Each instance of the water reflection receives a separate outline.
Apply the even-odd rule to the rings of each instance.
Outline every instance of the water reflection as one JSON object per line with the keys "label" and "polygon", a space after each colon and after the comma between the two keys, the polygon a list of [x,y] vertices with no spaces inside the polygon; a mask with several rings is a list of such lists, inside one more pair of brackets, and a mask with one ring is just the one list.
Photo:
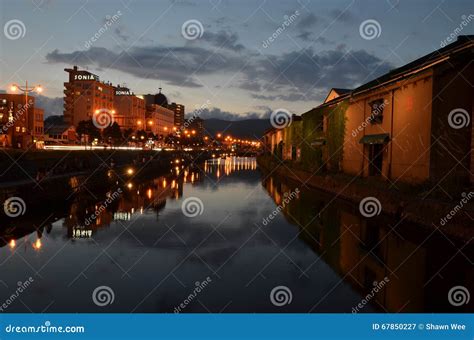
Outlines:
{"label": "water reflection", "polygon": [[[371,302],[379,307],[381,311],[396,312],[459,312],[472,310],[472,303],[457,307],[450,305],[447,298],[448,291],[454,286],[461,285],[473,291],[474,281],[472,261],[473,249],[469,244],[448,239],[444,234],[423,230],[421,226],[409,224],[382,216],[370,219],[361,216],[356,206],[314,190],[301,190],[299,197],[282,206],[282,211],[290,223],[297,225],[300,229],[300,237],[349,283],[363,295],[370,294],[376,284],[383,281],[387,282],[373,297]],[[281,205],[282,197],[294,190],[299,185],[273,177],[263,180],[263,185],[276,204]]]}
{"label": "water reflection", "polygon": [[[35,312],[65,312],[173,312],[197,283],[211,276],[213,281],[199,297],[199,301],[186,306],[185,312],[350,312],[377,283],[387,277],[389,281],[361,312],[386,311],[463,311],[470,306],[454,308],[447,303],[446,293],[453,285],[464,285],[472,290],[472,265],[467,261],[472,252],[466,246],[460,254],[457,247],[438,235],[426,236],[417,226],[401,225],[392,231],[396,222],[382,216],[372,220],[362,219],[355,206],[317,191],[299,189],[297,194],[288,199],[297,186],[289,181],[259,173],[255,158],[210,159],[199,167],[185,168],[175,163],[168,174],[147,179],[129,177],[127,182],[118,181],[117,174],[110,172],[93,187],[83,189],[81,179],[74,178],[75,195],[69,198],[59,193],[39,209],[30,209],[38,197],[25,197],[28,209],[24,217],[0,222],[0,266],[2,282],[11,287],[31,276],[35,277],[34,283],[21,298],[23,302],[9,306],[11,312],[26,312],[24,304]],[[104,309],[94,305],[90,297],[93,290],[100,285],[110,286],[117,295],[114,304]],[[292,304],[282,307],[273,306],[269,298],[270,290],[279,285],[287,286],[293,293]],[[204,214],[191,218],[182,215],[181,204],[186,197],[198,197],[203,203]],[[283,208],[266,226],[261,221],[276,210],[278,205]],[[0,301],[6,299],[10,292],[8,288],[0,290]]]}

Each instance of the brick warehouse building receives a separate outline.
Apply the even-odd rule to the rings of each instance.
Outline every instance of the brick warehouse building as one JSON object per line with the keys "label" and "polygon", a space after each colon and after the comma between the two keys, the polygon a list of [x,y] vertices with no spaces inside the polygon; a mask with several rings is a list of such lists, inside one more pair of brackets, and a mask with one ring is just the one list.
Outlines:
{"label": "brick warehouse building", "polygon": [[474,138],[472,117],[474,86],[474,42],[472,36],[461,36],[457,41],[390,72],[353,90],[332,89],[324,103],[302,115],[302,124],[298,138],[286,138],[291,129],[295,130],[294,123],[282,131],[283,136],[276,138],[278,131],[269,131],[265,139],[271,151],[276,149],[275,143],[282,143],[282,149],[301,148],[301,159],[293,159],[290,154],[283,154],[284,158],[299,162],[309,170],[325,169],[365,177],[379,177],[396,185],[398,181],[414,184],[430,181],[441,184],[466,184],[473,181],[474,157]]}

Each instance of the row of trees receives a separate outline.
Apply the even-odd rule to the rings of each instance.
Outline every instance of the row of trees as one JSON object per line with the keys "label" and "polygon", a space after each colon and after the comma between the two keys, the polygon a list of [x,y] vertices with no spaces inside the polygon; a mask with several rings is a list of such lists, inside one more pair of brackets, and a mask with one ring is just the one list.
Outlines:
{"label": "row of trees", "polygon": [[151,132],[147,132],[144,130],[134,131],[131,129],[121,130],[119,125],[115,122],[109,126],[103,129],[100,129],[95,126],[92,120],[88,120],[84,121],[80,121],[76,129],[76,132],[81,140],[84,136],[88,135],[90,141],[96,139],[100,142],[107,143],[113,145],[121,145],[125,143],[133,141],[142,142],[150,139],[154,141],[162,140],[165,137],[156,135]]}

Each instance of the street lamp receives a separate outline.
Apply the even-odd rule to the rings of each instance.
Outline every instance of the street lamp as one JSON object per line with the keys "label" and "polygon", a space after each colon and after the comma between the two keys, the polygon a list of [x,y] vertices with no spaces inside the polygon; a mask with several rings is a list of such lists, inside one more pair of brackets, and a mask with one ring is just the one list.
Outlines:
{"label": "street lamp", "polygon": [[24,93],[25,95],[25,107],[28,108],[28,94],[32,92],[42,93],[43,89],[41,85],[38,85],[31,87],[28,86],[28,81],[26,81],[24,87],[17,84],[12,84],[10,88],[12,92],[16,92],[18,90]]}

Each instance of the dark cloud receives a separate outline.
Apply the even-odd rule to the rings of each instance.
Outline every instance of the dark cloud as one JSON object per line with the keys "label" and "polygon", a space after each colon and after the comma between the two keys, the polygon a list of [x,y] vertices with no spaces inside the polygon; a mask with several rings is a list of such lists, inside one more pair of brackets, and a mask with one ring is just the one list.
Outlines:
{"label": "dark cloud", "polygon": [[[291,101],[303,98],[310,100],[319,100],[324,98],[326,91],[333,87],[352,88],[388,71],[392,65],[363,50],[347,51],[342,47],[317,53],[311,48],[285,53],[279,56],[269,56],[265,59],[259,60],[251,72],[247,72],[246,76],[249,82],[255,82],[261,85],[267,99],[279,99]],[[258,96],[265,99],[261,94],[254,94],[254,98]]]}
{"label": "dark cloud", "polygon": [[[311,47],[278,55],[258,55],[239,44],[237,35],[223,31],[216,33],[209,33],[203,36],[205,42],[222,47],[217,49],[195,44],[188,44],[182,47],[147,46],[141,47],[134,47],[127,51],[117,52],[101,47],[93,47],[85,51],[63,52],[55,50],[46,55],[46,60],[51,63],[64,63],[70,65],[74,64],[104,69],[114,69],[131,74],[140,78],[161,80],[180,87],[203,87],[201,76],[234,76],[237,72],[241,80],[232,86],[252,92],[253,97],[258,99],[292,101],[305,100],[322,100],[331,87],[352,88],[388,71],[393,66],[364,50],[348,50],[343,44],[324,51],[317,51]],[[323,44],[331,44],[326,39],[316,39]]]}
{"label": "dark cloud", "polygon": [[299,19],[296,26],[297,28],[306,30],[318,24],[320,20],[315,14],[311,13],[305,15],[300,19]]}
{"label": "dark cloud", "polygon": [[202,40],[203,40],[218,48],[228,49],[234,51],[241,51],[245,49],[245,48],[242,44],[238,43],[239,38],[237,34],[232,32],[222,30],[216,33],[208,31],[203,32]]}
{"label": "dark cloud", "polygon": [[198,77],[202,75],[208,75],[238,70],[243,60],[231,54],[226,54],[221,51],[210,51],[202,47],[193,46],[173,47],[149,46],[151,47],[135,47],[125,52],[114,52],[102,47],[93,47],[86,51],[62,52],[55,50],[46,55],[47,62],[54,63],[76,64],[83,67],[90,66],[105,69],[114,69],[131,74],[137,77],[149,79],[157,79],[165,81],[173,85],[187,87],[201,87]]}
{"label": "dark cloud", "polygon": [[330,16],[333,20],[340,21],[346,23],[348,23],[356,21],[356,18],[354,14],[347,9],[345,10],[338,9],[334,9],[330,11]]}
{"label": "dark cloud", "polygon": [[56,115],[63,115],[63,108],[64,102],[62,97],[49,98],[49,97],[44,96],[40,95],[36,95],[36,101],[35,105],[40,108],[44,109],[44,114],[45,118],[49,116]]}

